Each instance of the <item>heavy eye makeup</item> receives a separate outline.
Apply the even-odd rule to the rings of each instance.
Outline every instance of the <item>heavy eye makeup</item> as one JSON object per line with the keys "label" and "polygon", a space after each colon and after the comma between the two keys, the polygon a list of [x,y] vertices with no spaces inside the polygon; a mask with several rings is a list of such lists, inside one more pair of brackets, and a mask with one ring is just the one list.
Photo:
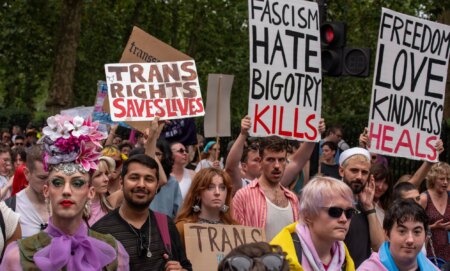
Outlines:
{"label": "heavy eye makeup", "polygon": [[[86,180],[81,179],[77,178],[70,181],[71,187],[78,189],[84,186],[87,182]],[[55,178],[50,181],[50,182],[54,187],[59,188],[64,186],[66,181],[60,178]]]}

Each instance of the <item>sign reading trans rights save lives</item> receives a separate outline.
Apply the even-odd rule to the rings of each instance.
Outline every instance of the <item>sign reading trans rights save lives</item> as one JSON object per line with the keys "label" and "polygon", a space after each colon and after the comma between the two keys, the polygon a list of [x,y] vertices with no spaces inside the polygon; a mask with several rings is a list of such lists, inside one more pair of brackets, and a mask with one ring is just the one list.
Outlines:
{"label": "sign reading trans rights save lives", "polygon": [[192,59],[188,61],[145,63],[127,63],[109,64],[105,65],[105,69],[108,87],[108,93],[111,117],[112,121],[138,121],[151,120],[157,117],[162,120],[186,118],[187,117],[195,117],[204,115],[204,110],[195,63]]}
{"label": "sign reading trans rights save lives", "polygon": [[263,136],[276,135],[286,138],[308,141],[317,141],[321,138],[318,129],[321,112],[322,83],[321,64],[320,25],[318,7],[316,3],[296,0],[271,1],[267,0],[248,0],[249,9],[250,73],[249,107],[248,113],[252,120],[252,127],[250,134],[254,136]]}
{"label": "sign reading trans rights save lives", "polygon": [[438,157],[434,146],[441,133],[445,87],[450,49],[450,26],[424,20],[392,11],[388,9],[383,9],[380,23],[377,53],[369,119],[369,139],[371,152],[415,159],[425,159],[431,161],[436,161]]}

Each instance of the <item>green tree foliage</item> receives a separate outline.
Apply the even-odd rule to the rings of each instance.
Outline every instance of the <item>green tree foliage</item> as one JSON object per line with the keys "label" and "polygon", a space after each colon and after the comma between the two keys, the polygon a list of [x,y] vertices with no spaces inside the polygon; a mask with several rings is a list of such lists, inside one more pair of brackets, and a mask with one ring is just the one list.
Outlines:
{"label": "green tree foliage", "polygon": [[[118,62],[134,24],[152,35],[193,57],[196,61],[204,99],[206,94],[207,78],[208,73],[226,73],[235,75],[231,104],[232,124],[234,128],[239,127],[240,119],[247,113],[249,81],[249,52],[247,18],[247,1],[237,0],[153,0],[145,1],[123,0],[84,0],[75,75],[73,106],[84,105],[88,106],[94,103],[97,80],[104,79],[104,64]],[[45,102],[50,82],[59,32],[58,23],[61,10],[61,0],[26,1],[22,0],[3,0],[0,10],[0,109],[10,107],[23,108],[32,112],[40,111],[45,112]],[[345,21],[348,25],[348,45],[372,48],[372,61],[375,55],[379,21],[382,7],[417,16],[425,16],[433,20],[442,10],[444,1],[430,0],[407,0],[403,1],[385,0],[340,0],[328,2],[328,20]],[[346,126],[359,127],[366,125],[372,82],[372,78],[359,79],[344,77],[336,79],[326,77],[324,81],[323,94],[323,114],[330,123],[340,123]]]}

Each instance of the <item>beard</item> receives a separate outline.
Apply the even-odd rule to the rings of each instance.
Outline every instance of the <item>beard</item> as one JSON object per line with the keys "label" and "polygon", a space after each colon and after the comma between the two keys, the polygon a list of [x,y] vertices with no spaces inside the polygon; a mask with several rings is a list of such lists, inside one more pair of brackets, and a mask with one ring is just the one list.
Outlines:
{"label": "beard", "polygon": [[360,194],[364,189],[367,183],[364,183],[360,180],[351,180],[351,181],[344,179],[345,183],[350,187],[354,195]]}
{"label": "beard", "polygon": [[128,204],[131,208],[138,210],[142,210],[141,211],[149,207],[150,204],[153,199],[153,197],[148,198],[146,201],[137,201],[133,199],[132,194],[132,193],[139,192],[144,192],[150,194],[150,192],[146,190],[140,189],[133,189],[128,193],[124,193],[124,199]]}

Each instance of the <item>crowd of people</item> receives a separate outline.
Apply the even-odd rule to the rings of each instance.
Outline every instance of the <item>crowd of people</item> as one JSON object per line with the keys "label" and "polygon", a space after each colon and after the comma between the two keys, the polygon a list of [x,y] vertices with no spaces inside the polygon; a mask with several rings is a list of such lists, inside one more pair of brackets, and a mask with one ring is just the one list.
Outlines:
{"label": "crowd of people", "polygon": [[[267,242],[245,244],[234,249],[220,261],[218,270],[436,270],[448,268],[450,257],[450,165],[444,162],[435,163],[424,161],[417,171],[395,180],[386,158],[368,151],[367,129],[360,134],[359,146],[351,147],[343,141],[343,127],[335,126],[326,129],[324,120],[320,121],[318,130],[325,135],[320,142],[291,142],[276,136],[250,139],[251,119],[247,116],[242,119],[240,134],[222,157],[220,141],[198,142],[194,145],[178,140],[164,138],[165,122],[155,119],[138,139],[125,140],[117,134],[117,126],[110,127],[108,133],[102,132],[98,123],[79,117],[56,115],[48,119],[42,130],[29,128],[24,133],[18,126],[1,134],[0,155],[0,222],[2,233],[0,240],[1,270],[193,270],[186,252],[185,223],[193,223],[248,226],[262,228]],[[443,142],[438,140],[435,147],[437,153],[443,153]],[[420,190],[425,180],[426,190]]]}

